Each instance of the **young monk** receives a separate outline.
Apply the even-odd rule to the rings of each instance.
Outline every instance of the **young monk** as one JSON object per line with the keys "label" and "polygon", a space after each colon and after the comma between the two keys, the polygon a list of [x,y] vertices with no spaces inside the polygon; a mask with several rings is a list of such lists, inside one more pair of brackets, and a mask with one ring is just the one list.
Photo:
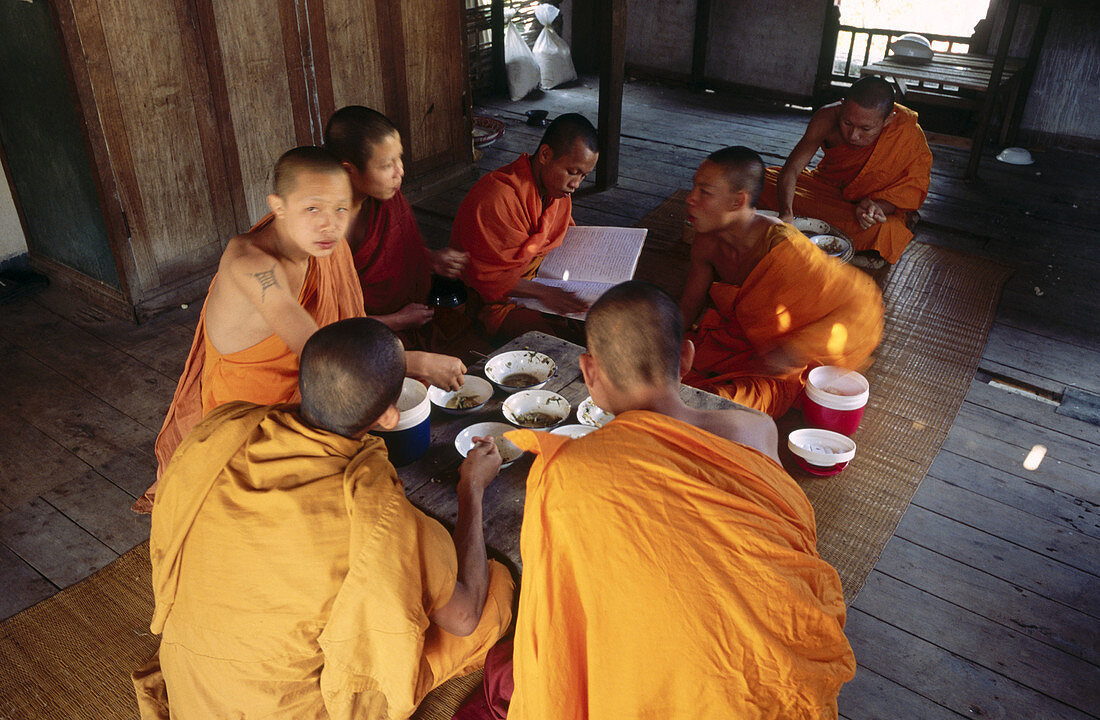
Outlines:
{"label": "young monk", "polygon": [[482,437],[462,465],[457,489],[459,505],[454,541],[441,525],[411,506],[380,439],[368,430],[394,427],[400,414],[395,406],[405,372],[405,355],[397,336],[375,320],[360,318],[336,322],[312,334],[300,355],[301,406],[265,406],[233,401],[214,410],[183,442],[164,475],[154,508],[150,544],[155,611],[150,630],[163,635],[158,655],[133,675],[142,718],[332,718],[407,718],[427,692],[450,678],[476,669],[510,623],[513,582],[503,565],[487,562],[482,527],[482,495],[501,463],[493,440]]}
{"label": "young monk", "polygon": [[[426,325],[433,319],[434,309],[426,305],[432,273],[449,278],[457,278],[467,264],[467,253],[448,248],[433,252],[425,247],[411,207],[400,190],[404,174],[402,142],[396,126],[384,115],[362,106],[349,106],[335,111],[325,129],[325,148],[338,159],[351,180],[352,202],[347,236],[362,289],[366,313],[396,331],[413,331]],[[402,337],[420,348],[427,345],[420,333],[408,333]]]}
{"label": "young monk", "polygon": [[588,306],[572,293],[531,281],[546,253],[561,244],[569,226],[574,225],[571,214],[571,195],[595,166],[598,158],[597,130],[580,114],[564,114],[555,119],[546,130],[534,155],[522,154],[516,161],[483,177],[468,193],[457,212],[451,235],[451,247],[468,252],[471,258],[462,276],[484,304],[478,315],[488,334],[509,339],[532,329],[559,335],[565,324],[531,309],[518,307],[510,298],[534,298],[560,314],[583,312]]}
{"label": "young monk", "polygon": [[785,413],[801,392],[808,369],[820,365],[837,365],[854,369],[861,368],[881,339],[883,320],[882,296],[874,282],[861,271],[828,256],[792,226],[756,212],[755,207],[763,180],[764,164],[754,151],[738,146],[714,152],[698,168],[687,202],[689,219],[696,232],[688,275],[680,304],[686,325],[698,324],[691,337],[696,347],[694,363],[684,382],[778,417]]}
{"label": "young monk", "polygon": [[[843,632],[845,607],[838,574],[817,554],[814,512],[804,493],[777,462],[777,428],[767,416],[747,410],[703,411],[686,406],[679,396],[679,376],[691,365],[692,353],[675,300],[656,287],[632,280],[610,290],[594,304],[586,319],[587,353],[580,357],[582,373],[596,403],[617,417],[602,429],[576,440],[541,432],[515,431],[507,437],[537,456],[528,478],[521,538],[523,573],[514,642],[514,693],[506,710],[509,720],[555,718],[836,718],[838,688],[854,675],[855,659]],[[456,715],[456,720],[505,716],[502,697],[482,697]],[[507,687],[507,651],[494,648],[486,665],[486,688]]]}
{"label": "young monk", "polygon": [[[321,148],[303,147],[288,151],[277,162],[274,174],[274,191],[267,199],[272,212],[246,233],[232,239],[224,251],[206,299],[186,365],[155,446],[159,476],[187,432],[210,410],[233,399],[262,404],[290,402],[297,398],[298,356],[307,338],[321,326],[364,314],[361,291],[344,235],[351,207],[351,188],[346,172],[335,159]],[[441,387],[460,387],[465,366],[456,358],[415,351],[408,356],[409,374]],[[149,512],[156,484],[132,506],[136,512]]]}
{"label": "young monk", "polygon": [[[914,111],[894,102],[893,87],[879,77],[866,77],[853,84],[842,102],[827,105],[816,112],[806,131],[781,169],[769,167],[759,207],[779,211],[779,218],[789,223],[795,215],[822,219],[851,236],[856,250],[876,250],[888,263],[896,263],[913,235],[907,224],[908,216],[921,207],[929,188],[932,156]],[[813,170],[804,170],[819,148],[824,150],[824,157]]]}

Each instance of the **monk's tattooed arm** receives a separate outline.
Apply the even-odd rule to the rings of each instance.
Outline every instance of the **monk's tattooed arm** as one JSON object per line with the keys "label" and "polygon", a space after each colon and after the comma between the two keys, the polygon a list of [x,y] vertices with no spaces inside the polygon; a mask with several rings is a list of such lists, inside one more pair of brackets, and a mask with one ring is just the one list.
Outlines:
{"label": "monk's tattooed arm", "polygon": [[274,263],[271,268],[272,269],[252,274],[259,284],[261,289],[261,302],[263,302],[268,288],[277,286],[277,282],[274,271],[275,265]]}

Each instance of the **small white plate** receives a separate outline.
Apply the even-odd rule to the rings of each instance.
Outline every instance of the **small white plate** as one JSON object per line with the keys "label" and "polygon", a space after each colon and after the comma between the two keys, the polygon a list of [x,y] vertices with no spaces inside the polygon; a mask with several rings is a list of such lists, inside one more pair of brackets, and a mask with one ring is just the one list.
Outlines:
{"label": "small white plate", "polygon": [[603,410],[596,405],[590,395],[578,405],[577,416],[580,423],[597,428],[602,427],[613,419],[614,415]]}
{"label": "small white plate", "polygon": [[462,430],[455,439],[456,450],[465,458],[474,445],[472,437],[481,437],[490,436],[494,438],[502,458],[502,467],[506,467],[516,460],[523,454],[523,450],[510,441],[503,437],[504,433],[516,430],[513,426],[498,422],[485,422],[483,423],[476,423]]}
{"label": "small white plate", "polygon": [[491,398],[493,394],[493,386],[483,378],[465,374],[463,386],[458,391],[450,391],[434,386],[429,387],[428,396],[432,403],[447,413],[457,415],[472,413],[482,408]]}
{"label": "small white plate", "polygon": [[582,437],[598,429],[594,426],[579,424],[562,425],[549,431],[551,434],[560,435],[575,439]]}
{"label": "small white plate", "polygon": [[[524,390],[533,390],[541,387],[556,374],[557,367],[555,361],[545,354],[528,350],[504,352],[487,360],[484,369],[485,375],[495,386],[508,393],[512,393]],[[505,383],[515,375],[526,375],[535,381],[526,384],[518,385]]]}

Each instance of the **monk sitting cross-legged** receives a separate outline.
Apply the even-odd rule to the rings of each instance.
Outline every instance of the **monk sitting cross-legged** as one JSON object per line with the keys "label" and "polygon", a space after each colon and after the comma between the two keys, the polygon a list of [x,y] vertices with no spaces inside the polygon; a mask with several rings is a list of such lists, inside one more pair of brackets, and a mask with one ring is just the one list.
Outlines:
{"label": "monk sitting cross-legged", "polygon": [[507,717],[511,720],[674,718],[678,719],[837,718],[837,691],[853,674],[856,662],[843,630],[846,612],[838,574],[817,553],[814,512],[806,496],[777,460],[777,430],[771,418],[745,409],[704,411],[686,406],[679,396],[679,377],[693,359],[676,302],[658,288],[633,280],[610,289],[592,307],[586,319],[587,351],[579,360],[594,401],[616,416],[607,426],[578,439],[525,430],[509,433],[508,438],[537,455],[528,477],[520,544],[523,572],[514,640],[514,692],[508,705],[508,654],[506,644],[493,649],[486,662],[485,692],[459,711],[454,720]]}
{"label": "monk sitting cross-legged", "polygon": [[686,324],[698,323],[691,337],[696,347],[695,361],[684,382],[779,417],[784,414],[798,397],[809,369],[819,365],[837,365],[859,370],[880,341],[883,323],[881,292],[866,274],[825,254],[794,227],[754,211],[765,168],[759,156],[747,147],[732,147],[712,153],[696,171],[693,189],[687,199],[688,217],[696,232],[691,251],[691,264],[680,304]]}
{"label": "monk sitting cross-legged", "polygon": [[394,333],[373,319],[358,318],[336,322],[312,334],[300,355],[301,405],[265,406],[233,401],[214,410],[188,435],[165,472],[153,511],[150,547],[155,608],[150,630],[162,634],[159,652],[133,676],[143,720],[237,718],[304,720],[375,720],[408,718],[430,689],[477,668],[510,623],[514,584],[503,565],[487,561],[482,528],[482,496],[502,462],[491,438],[479,438],[460,469],[455,537],[410,504],[380,438],[367,432],[374,427],[392,428],[399,418],[396,403],[405,373],[405,354]]}
{"label": "monk sitting cross-legged", "polygon": [[[907,224],[907,216],[921,206],[929,190],[932,156],[914,112],[893,101],[893,88],[881,78],[867,77],[853,84],[842,102],[827,105],[816,112],[806,131],[781,169],[769,167],[759,207],[779,211],[779,218],[789,223],[795,215],[822,219],[851,236],[856,250],[876,250],[888,263],[896,263],[913,235]],[[825,156],[813,170],[804,170],[820,147]]]}
{"label": "monk sitting cross-legged", "polygon": [[[303,147],[288,151],[277,162],[274,174],[274,191],[267,199],[272,212],[246,233],[232,239],[224,251],[201,313],[187,362],[155,445],[159,476],[187,432],[208,412],[227,401],[241,400],[262,404],[291,402],[297,399],[298,355],[309,336],[319,328],[341,319],[364,316],[362,294],[344,235],[351,206],[351,188],[346,172],[335,159],[321,148]],[[458,388],[466,367],[456,358],[417,351],[408,355],[409,375],[440,386]],[[133,505],[136,511],[149,512],[156,484]]]}
{"label": "monk sitting cross-legged", "polygon": [[577,335],[566,320],[517,306],[510,298],[535,298],[557,313],[566,314],[586,311],[586,304],[568,291],[531,281],[544,257],[562,242],[569,227],[573,225],[571,196],[598,161],[597,133],[591,123],[580,114],[565,114],[555,119],[546,130],[533,157],[523,153],[516,161],[481,178],[471,189],[460,206],[452,228],[451,247],[468,252],[471,257],[462,277],[484,304],[478,315],[488,334],[505,340],[533,330],[562,335]]}
{"label": "monk sitting cross-legged", "polygon": [[433,252],[425,246],[410,205],[400,190],[404,174],[402,142],[396,126],[384,115],[362,106],[347,106],[335,112],[325,128],[325,148],[341,162],[352,183],[352,206],[347,236],[362,289],[366,313],[398,332],[408,347],[427,349],[444,341],[445,330],[432,322],[435,311],[425,303],[428,298],[432,273],[448,278],[457,278],[468,262],[466,253],[448,248]]}

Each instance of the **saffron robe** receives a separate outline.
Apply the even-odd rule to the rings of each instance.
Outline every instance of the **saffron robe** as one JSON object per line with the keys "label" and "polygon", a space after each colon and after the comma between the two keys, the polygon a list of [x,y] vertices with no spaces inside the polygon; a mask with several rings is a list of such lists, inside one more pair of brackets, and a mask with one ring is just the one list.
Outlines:
{"label": "saffron robe", "polygon": [[348,237],[349,243],[352,247],[354,263],[362,289],[365,312],[369,316],[387,315],[398,311],[410,303],[425,303],[429,294],[431,269],[430,254],[423,241],[410,204],[399,190],[391,199],[382,202],[368,196],[361,208],[365,230],[362,238]]}
{"label": "saffron robe", "polygon": [[[876,250],[889,263],[896,263],[914,234],[906,227],[906,215],[920,207],[928,193],[932,158],[924,134],[917,121],[917,113],[899,104],[894,104],[896,115],[871,146],[856,148],[843,144],[824,149],[824,156],[816,168],[805,170],[798,177],[793,205],[794,215],[822,219],[850,236],[856,250]],[[861,228],[855,214],[855,205],[866,197],[884,200],[898,207],[883,223],[876,223],[865,230]],[[777,183],[780,167],[767,168],[764,188],[758,203],[759,208],[778,210]]]}
{"label": "saffron robe", "polygon": [[490,334],[496,333],[504,319],[517,305],[506,299],[519,280],[533,278],[546,254],[561,243],[572,221],[570,196],[554,199],[544,207],[532,172],[530,156],[522,154],[516,161],[483,177],[473,186],[461,204],[453,223],[450,246],[469,253],[470,259],[462,277],[468,286],[477,292],[484,304],[478,317]]}
{"label": "saffron robe", "polygon": [[427,692],[452,677],[473,671],[510,624],[513,583],[503,565],[491,564],[489,595],[478,628],[467,638],[454,637],[431,624],[429,614],[449,601],[457,575],[457,555],[447,530],[411,505],[378,437],[353,440],[303,425],[292,406],[270,407],[231,402],[215,410],[188,436],[166,470],[153,512],[150,548],[155,607],[150,630],[163,634],[158,656],[133,675],[143,718],[171,719],[249,717],[293,720],[407,718]]}
{"label": "saffron robe", "polygon": [[[777,417],[783,415],[799,395],[809,369],[821,365],[835,365],[861,370],[881,339],[883,324],[882,295],[873,281],[859,270],[828,256],[792,226],[783,224],[769,228],[765,237],[770,249],[739,286],[715,280],[709,290],[710,307],[704,312],[696,331],[687,334],[697,348],[692,369],[682,381]],[[780,375],[762,375],[758,359],[780,346],[799,364],[794,370]]]}
{"label": "saffron robe", "polygon": [[[205,336],[205,301],[190,351],[164,422],[155,442],[158,479],[180,443],[193,426],[208,412],[224,402],[240,400],[266,405],[297,401],[298,356],[276,335],[272,335],[253,346],[233,353],[219,354]],[[364,315],[362,296],[349,248],[345,242],[339,242],[329,257],[312,258],[298,300],[320,327],[340,320]],[[156,486],[156,482],[133,506],[136,511],[148,513]],[[249,230],[249,235],[265,228],[275,217],[271,213]]]}
{"label": "saffron robe", "polygon": [[507,434],[514,443],[537,454],[528,478],[520,544],[523,569],[514,645],[514,691],[508,711],[508,720],[671,718],[837,718],[836,696],[842,684],[853,676],[856,661],[843,632],[846,611],[839,576],[817,553],[814,512],[804,493],[782,467],[762,453],[654,412],[629,410],[595,433],[576,439],[524,430]]}

